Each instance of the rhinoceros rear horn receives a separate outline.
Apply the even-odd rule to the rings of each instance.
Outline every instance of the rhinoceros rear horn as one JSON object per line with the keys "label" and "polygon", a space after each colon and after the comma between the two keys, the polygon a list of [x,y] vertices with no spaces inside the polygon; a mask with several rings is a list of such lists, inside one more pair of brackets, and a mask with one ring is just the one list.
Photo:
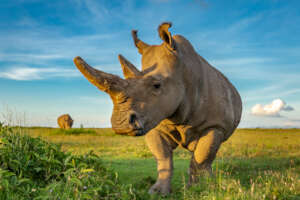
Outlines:
{"label": "rhinoceros rear horn", "polygon": [[118,57],[122,68],[125,79],[132,78],[140,76],[142,76],[142,73],[131,63],[125,58],[121,55],[118,56]]}
{"label": "rhinoceros rear horn", "polygon": [[101,90],[111,95],[114,95],[120,92],[122,92],[127,84],[127,80],[122,79],[118,76],[100,71],[88,65],[81,57],[78,56],[74,58],[74,62],[76,66],[83,75],[94,85]]}
{"label": "rhinoceros rear horn", "polygon": [[165,22],[161,24],[158,28],[158,32],[160,37],[171,49],[176,50],[176,45],[174,40],[173,39],[171,34],[168,29],[172,27],[172,23],[168,22]]}
{"label": "rhinoceros rear horn", "polygon": [[137,35],[137,30],[132,30],[132,35],[134,42],[135,46],[137,47],[140,54],[143,54],[144,50],[148,47],[149,47],[149,45],[140,40]]}

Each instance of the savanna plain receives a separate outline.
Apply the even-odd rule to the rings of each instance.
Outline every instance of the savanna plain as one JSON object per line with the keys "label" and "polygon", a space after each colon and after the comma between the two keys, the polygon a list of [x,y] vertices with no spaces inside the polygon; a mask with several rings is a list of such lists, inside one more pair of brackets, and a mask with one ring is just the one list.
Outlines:
{"label": "savanna plain", "polygon": [[175,199],[250,199],[287,199],[300,199],[300,129],[237,129],[233,135],[221,146],[213,165],[214,177],[201,179],[200,183],[190,188],[186,186],[188,177],[187,172],[191,155],[188,151],[178,147],[174,153],[174,174],[172,184],[172,194],[165,197],[157,195],[148,195],[147,190],[156,180],[156,162],[147,147],[143,137],[134,137],[115,135],[110,128],[88,129],[84,128],[67,130],[67,131],[54,128],[32,127],[15,127],[11,128],[2,126],[0,134],[0,199]]}

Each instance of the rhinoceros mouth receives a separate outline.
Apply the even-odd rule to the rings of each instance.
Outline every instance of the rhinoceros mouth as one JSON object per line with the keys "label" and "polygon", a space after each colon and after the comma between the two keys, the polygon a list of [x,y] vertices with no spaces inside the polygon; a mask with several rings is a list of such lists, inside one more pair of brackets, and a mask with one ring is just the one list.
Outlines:
{"label": "rhinoceros mouth", "polygon": [[127,135],[134,136],[141,136],[145,135],[146,131],[145,133],[144,129],[137,129],[132,132]]}
{"label": "rhinoceros mouth", "polygon": [[136,136],[141,136],[145,135],[146,131],[145,133],[144,129],[140,128],[138,129],[126,130],[114,129],[115,133],[121,135]]}

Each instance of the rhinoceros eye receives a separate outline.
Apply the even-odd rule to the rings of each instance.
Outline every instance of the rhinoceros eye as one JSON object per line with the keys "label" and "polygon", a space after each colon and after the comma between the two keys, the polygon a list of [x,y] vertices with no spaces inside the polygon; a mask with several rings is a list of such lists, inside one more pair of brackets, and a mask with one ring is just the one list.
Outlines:
{"label": "rhinoceros eye", "polygon": [[161,85],[160,83],[156,83],[152,86],[156,89],[159,89]]}

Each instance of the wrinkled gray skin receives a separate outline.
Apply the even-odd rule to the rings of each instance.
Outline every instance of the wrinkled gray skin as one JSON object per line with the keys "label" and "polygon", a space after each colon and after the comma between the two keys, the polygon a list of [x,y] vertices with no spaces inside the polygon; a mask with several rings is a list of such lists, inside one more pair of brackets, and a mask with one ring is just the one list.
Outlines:
{"label": "wrinkled gray skin", "polygon": [[59,116],[57,120],[57,122],[59,126],[61,129],[65,129],[67,130],[71,128],[72,128],[73,122],[73,120],[69,114],[64,114],[60,116]]}
{"label": "wrinkled gray skin", "polygon": [[107,92],[113,101],[114,105],[111,121],[113,130],[119,134],[138,136],[146,134],[146,143],[156,159],[158,175],[156,183],[150,188],[149,193],[160,193],[164,195],[171,192],[171,180],[173,169],[172,152],[178,145],[189,150],[192,154],[189,172],[189,185],[199,182],[199,177],[212,174],[211,165],[222,142],[228,139],[237,127],[241,118],[242,106],[241,99],[238,92],[225,76],[209,64],[206,60],[196,53],[189,41],[179,35],[172,36],[168,29],[172,27],[170,23],[164,23],[158,27],[159,36],[164,42],[160,45],[149,45],[138,39],[136,30],[132,32],[135,45],[142,56],[142,71],[140,71],[120,54],[119,59],[124,73],[125,79],[92,68],[79,57],[75,57],[74,61],[77,67],[89,81],[103,91]]}

